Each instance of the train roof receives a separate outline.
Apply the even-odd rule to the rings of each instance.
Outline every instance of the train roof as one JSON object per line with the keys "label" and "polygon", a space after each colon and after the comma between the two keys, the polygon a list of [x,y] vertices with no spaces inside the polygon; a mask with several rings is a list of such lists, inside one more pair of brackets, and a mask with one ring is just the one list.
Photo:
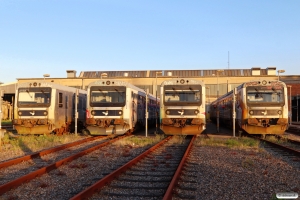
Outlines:
{"label": "train roof", "polygon": [[116,77],[114,78],[123,77],[150,77],[155,78],[158,72],[163,73],[158,76],[162,76],[185,77],[203,77],[212,76],[218,74],[219,76],[234,77],[244,77],[255,75],[259,75],[263,76],[272,75],[276,76],[276,67],[269,67],[265,69],[261,69],[260,67],[253,67],[250,69],[225,69],[220,73],[217,73],[218,69],[212,69],[178,70],[142,70],[110,71],[81,71],[79,78],[100,78],[104,75],[108,77]]}
{"label": "train roof", "polygon": [[[236,87],[238,90],[242,88],[244,88],[250,85],[264,85],[268,83],[270,84],[271,83],[281,83],[285,88],[287,87],[285,83],[281,81],[267,80],[254,80],[256,81],[251,81],[245,82]],[[221,96],[212,102],[211,104],[213,104],[217,102],[223,98],[227,96],[232,94],[233,92],[233,90],[232,90],[227,93]]]}
{"label": "train roof", "polygon": [[112,79],[114,80],[108,79],[101,79],[90,83],[88,86],[88,87],[95,86],[124,86],[134,89],[138,91],[145,92],[144,90],[128,82]]}
{"label": "train roof", "polygon": [[168,85],[185,85],[198,84],[202,86],[206,85],[204,83],[204,82],[197,80],[196,80],[189,78],[174,78],[172,79],[163,81],[161,84],[161,86]]}
{"label": "train roof", "polygon": [[[96,81],[95,81],[89,84],[88,87],[95,86],[125,86],[134,89],[138,91],[138,95],[139,94],[143,96],[146,96],[146,91],[128,82],[112,79],[114,80],[108,79],[101,79]],[[158,102],[159,100],[160,99],[154,96],[154,95],[149,93],[148,95],[150,99],[154,99],[153,100],[157,98]]]}
{"label": "train roof", "polygon": [[255,85],[259,86],[257,85],[264,85],[274,83],[280,83],[286,87],[286,84],[285,83],[281,81],[267,80],[253,80],[255,81],[251,81],[245,82],[236,87],[238,88],[238,89],[246,87],[251,85],[255,86]]}
{"label": "train roof", "polygon": [[75,93],[76,93],[76,90],[80,91],[78,92],[80,93],[87,94],[87,91],[85,90],[80,89],[75,89],[77,88],[67,86],[54,83],[50,82],[38,81],[30,81],[32,82],[27,82],[19,83],[17,87],[18,90],[18,88],[29,87],[37,88],[40,87],[48,87],[56,89],[58,89],[66,91],[71,91]]}

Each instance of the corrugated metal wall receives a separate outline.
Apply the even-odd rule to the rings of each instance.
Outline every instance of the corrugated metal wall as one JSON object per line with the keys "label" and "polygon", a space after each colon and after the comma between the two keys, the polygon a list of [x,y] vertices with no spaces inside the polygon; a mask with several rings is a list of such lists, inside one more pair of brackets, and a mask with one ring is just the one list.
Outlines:
{"label": "corrugated metal wall", "polygon": [[[150,70],[148,76],[146,70],[142,71],[85,71],[80,73],[80,77],[83,78],[101,78],[101,74],[102,74],[106,73],[108,77],[124,77],[124,74],[127,73],[128,77],[156,77],[156,71],[157,72],[162,72],[162,75],[161,73],[157,74],[157,76],[168,76],[168,72],[171,72],[173,77],[204,77],[215,76],[218,74],[219,77],[225,77],[223,76],[231,77],[235,77],[252,76],[252,70],[250,69],[224,69],[224,71],[220,72],[216,70]],[[262,76],[266,76],[267,74],[267,69],[260,69],[260,75]]]}

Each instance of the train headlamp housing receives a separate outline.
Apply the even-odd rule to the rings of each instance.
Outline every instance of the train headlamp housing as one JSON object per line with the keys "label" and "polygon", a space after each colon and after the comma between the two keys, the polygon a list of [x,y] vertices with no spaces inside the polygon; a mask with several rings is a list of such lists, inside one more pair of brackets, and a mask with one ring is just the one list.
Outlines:
{"label": "train headlamp housing", "polygon": [[20,112],[19,110],[18,115],[21,116],[22,114],[21,110]]}
{"label": "train headlamp housing", "polygon": [[118,114],[121,115],[124,113],[120,110],[119,112],[118,110]]}
{"label": "train headlamp housing", "polygon": [[93,109],[91,112],[92,115],[95,115],[96,113]]}
{"label": "train headlamp housing", "polygon": [[265,81],[264,79],[262,82],[263,85],[266,85],[267,83],[266,79]]}
{"label": "train headlamp housing", "polygon": [[197,115],[199,112],[199,110],[195,110],[194,113],[195,114]]}
{"label": "train headlamp housing", "polygon": [[249,112],[250,115],[253,115],[254,113],[253,109],[252,111],[251,109]]}
{"label": "train headlamp housing", "polygon": [[168,115],[170,114],[170,111],[168,110],[167,109],[165,113]]}
{"label": "train headlamp housing", "polygon": [[45,111],[42,113],[46,116],[49,114],[47,113],[49,112]]}
{"label": "train headlamp housing", "polygon": [[46,124],[47,121],[44,119],[40,119],[40,121],[39,119],[37,123],[40,125]]}
{"label": "train headlamp housing", "polygon": [[276,112],[280,115],[283,113],[281,112],[283,111],[279,110]]}
{"label": "train headlamp housing", "polygon": [[17,119],[13,119],[13,121],[12,121],[14,125],[21,124],[21,123],[22,122]]}

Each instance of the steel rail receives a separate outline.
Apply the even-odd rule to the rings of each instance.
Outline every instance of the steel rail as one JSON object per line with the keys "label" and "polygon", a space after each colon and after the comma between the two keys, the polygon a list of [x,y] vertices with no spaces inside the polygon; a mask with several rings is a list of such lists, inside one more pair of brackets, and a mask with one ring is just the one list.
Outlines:
{"label": "steel rail", "polygon": [[163,198],[163,200],[171,200],[172,198],[173,190],[177,184],[181,173],[187,158],[190,152],[194,141],[196,137],[195,135],[194,135],[190,142],[190,143],[187,148],[184,155],[183,156],[179,165],[171,181],[165,194]]}
{"label": "steel rail", "polygon": [[279,140],[281,139],[285,140],[290,143],[298,145],[300,145],[300,141],[295,140],[287,138],[285,138],[279,135],[280,136],[276,136],[280,139]]}
{"label": "steel rail", "polygon": [[93,195],[94,193],[98,191],[104,186],[109,183],[122,173],[135,164],[152,152],[168,141],[168,140],[172,138],[172,136],[170,136],[168,137],[149,149],[144,152],[135,158],[106,176],[98,181],[97,182],[81,192],[70,199],[71,200],[75,200],[86,199]]}
{"label": "steel rail", "polygon": [[260,138],[260,141],[266,142],[266,143],[276,147],[282,149],[291,153],[295,155],[300,156],[300,151],[284,146],[276,143],[274,143],[270,141]]}
{"label": "steel rail", "polygon": [[40,151],[27,155],[17,158],[6,161],[0,163],[0,169],[6,167],[7,167],[29,160],[33,158],[39,157],[52,153],[68,148],[75,146],[80,144],[98,139],[103,137],[104,136],[99,136],[97,137],[92,137],[84,139],[70,143],[61,145],[59,146],[44,150]]}
{"label": "steel rail", "polygon": [[289,139],[287,139],[287,141],[293,144],[300,145],[300,141]]}
{"label": "steel rail", "polygon": [[114,142],[125,137],[130,137],[126,135],[124,135],[119,137],[118,137],[90,148],[80,152],[68,157],[49,165],[45,167],[39,169],[9,182],[0,186],[0,195],[1,195],[10,190],[17,187],[25,182],[27,182],[37,177],[49,172],[54,169],[56,169],[60,166],[64,164],[91,152],[104,146],[111,144],[111,142]]}

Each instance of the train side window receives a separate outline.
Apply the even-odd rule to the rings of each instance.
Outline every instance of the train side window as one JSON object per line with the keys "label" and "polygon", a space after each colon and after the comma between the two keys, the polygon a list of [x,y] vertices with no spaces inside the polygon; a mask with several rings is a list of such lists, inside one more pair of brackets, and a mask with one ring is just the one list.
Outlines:
{"label": "train side window", "polygon": [[63,107],[63,94],[61,93],[59,93],[59,106],[60,108]]}

